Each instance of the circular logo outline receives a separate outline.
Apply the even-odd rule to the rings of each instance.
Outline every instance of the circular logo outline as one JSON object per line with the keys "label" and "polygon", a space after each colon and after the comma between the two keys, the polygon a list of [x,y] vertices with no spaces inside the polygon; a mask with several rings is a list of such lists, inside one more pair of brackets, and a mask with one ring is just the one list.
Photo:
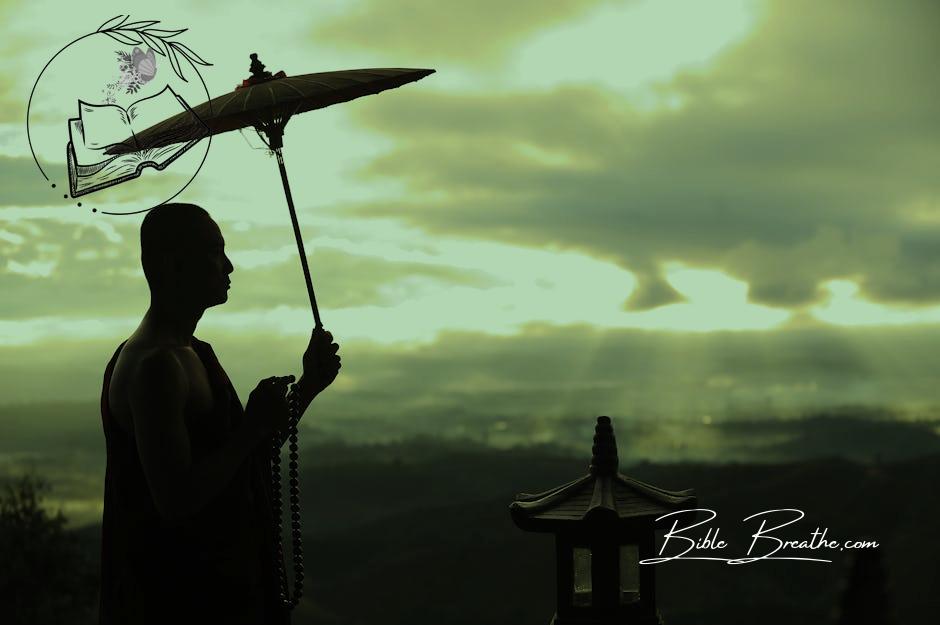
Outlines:
{"label": "circular logo outline", "polygon": [[[138,30],[161,23],[155,20],[140,21],[128,24],[129,15],[118,15],[103,23],[96,31],[80,36],[65,45],[46,62],[33,84],[28,101],[26,115],[26,130],[29,149],[36,165],[43,177],[48,183],[49,177],[40,164],[32,143],[30,128],[30,118],[31,106],[36,88],[45,71],[62,52],[82,40],[95,35],[106,35],[124,44],[130,45],[136,42],[127,38],[126,31],[133,32],[149,44],[153,37]],[[148,208],[130,212],[119,212],[101,211],[101,214],[114,215],[133,215],[146,212],[175,198],[191,184],[202,168],[211,148],[212,134],[208,134],[209,141],[202,159],[189,181],[171,196]],[[185,52],[180,53],[187,61],[199,79],[207,98],[210,116],[212,115],[211,96],[195,61]],[[174,58],[175,64],[171,61],[174,71],[184,82],[189,82],[183,76],[179,61]],[[183,47],[205,65],[212,65],[204,61],[188,48]],[[177,35],[189,29],[183,29],[174,31],[164,31]],[[119,23],[111,24],[122,17]]]}

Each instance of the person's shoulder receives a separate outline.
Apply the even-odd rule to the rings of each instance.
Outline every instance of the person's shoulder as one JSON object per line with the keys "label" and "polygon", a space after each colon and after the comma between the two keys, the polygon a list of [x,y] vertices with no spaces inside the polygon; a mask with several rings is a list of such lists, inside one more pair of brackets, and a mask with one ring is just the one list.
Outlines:
{"label": "person's shoulder", "polygon": [[170,345],[149,343],[145,341],[137,341],[129,340],[122,351],[124,369],[132,374],[133,378],[148,380],[177,380],[185,377],[183,365],[177,352],[178,348]]}
{"label": "person's shoulder", "polygon": [[184,366],[174,349],[166,347],[156,347],[141,355],[138,361],[134,377],[137,382],[142,384],[176,388],[185,386],[187,377]]}
{"label": "person's shoulder", "polygon": [[168,346],[155,346],[140,353],[137,359],[139,368],[173,368],[180,367],[181,363],[176,348]]}

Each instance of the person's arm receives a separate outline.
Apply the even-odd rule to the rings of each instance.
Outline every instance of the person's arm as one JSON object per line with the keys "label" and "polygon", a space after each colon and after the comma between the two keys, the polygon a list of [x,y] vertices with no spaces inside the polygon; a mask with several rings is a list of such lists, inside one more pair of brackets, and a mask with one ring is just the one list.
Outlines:
{"label": "person's arm", "polygon": [[295,420],[289,423],[287,427],[277,431],[275,435],[279,449],[287,441],[289,425],[298,422],[305,412],[314,398],[334,381],[341,367],[341,359],[338,353],[339,347],[333,340],[332,334],[322,328],[317,328],[312,332],[310,341],[303,357],[303,373],[297,383],[296,392],[292,390],[289,396],[290,400],[296,399],[298,410]]}
{"label": "person's arm", "polygon": [[133,381],[130,396],[137,447],[143,469],[157,510],[167,521],[176,522],[187,518],[198,512],[223,490],[261,440],[247,422],[232,434],[222,447],[197,463],[193,463],[190,442],[184,420],[184,410],[189,387],[183,366],[172,352],[161,350],[146,358],[141,362]]}

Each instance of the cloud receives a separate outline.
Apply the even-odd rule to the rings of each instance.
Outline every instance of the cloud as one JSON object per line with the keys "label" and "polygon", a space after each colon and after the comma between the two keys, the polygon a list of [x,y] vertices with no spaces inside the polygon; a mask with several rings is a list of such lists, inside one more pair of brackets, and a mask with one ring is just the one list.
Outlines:
{"label": "cloud", "polygon": [[[141,316],[149,304],[149,292],[139,261],[139,225],[143,215],[123,217],[98,216],[81,223],[65,223],[52,219],[30,219],[0,224],[0,291],[4,292],[3,319],[62,318],[62,324],[85,319]],[[309,242],[308,258],[318,294],[328,294],[328,307],[392,306],[423,290],[452,285],[486,288],[497,280],[483,271],[438,264],[386,259],[379,256],[362,255]],[[240,231],[221,223],[236,271],[231,275],[233,284],[226,312],[244,311],[290,304],[303,305],[307,300],[296,248],[282,245],[291,237],[286,228],[256,225],[249,230]],[[251,260],[243,267],[239,259],[243,256]]]}
{"label": "cloud", "polygon": [[[483,273],[448,267],[386,260],[320,247],[307,254],[316,294],[329,295],[327,299],[318,298],[322,305],[325,301],[330,308],[340,308],[366,306],[392,306],[425,289],[432,289],[447,285],[465,285],[480,288],[493,285],[495,280]],[[281,263],[245,270],[232,275],[233,287],[241,291],[232,299],[233,309],[291,303],[302,303],[307,297],[297,253],[295,248],[290,257]]]}
{"label": "cloud", "polygon": [[22,122],[25,118],[26,105],[21,100],[13,82],[6,76],[0,73],[0,123],[13,122]]}
{"label": "cloud", "polygon": [[[887,406],[911,415],[936,415],[937,405],[935,371],[939,365],[940,331],[908,328],[839,330],[816,328],[764,332],[674,333],[533,325],[516,335],[504,337],[475,332],[447,333],[434,343],[417,346],[385,345],[337,336],[342,351],[343,371],[334,388],[317,400],[316,417],[340,424],[377,419],[409,429],[445,432],[448,418],[492,420],[536,417],[547,420],[608,414],[624,419],[660,419],[701,422],[706,415],[717,421],[731,417],[776,418],[832,406]],[[124,336],[116,326],[114,339],[67,339],[0,348],[0,373],[4,379],[3,404],[42,397],[47,401],[93,399],[98,394],[104,365]],[[208,314],[196,334],[211,343],[244,400],[259,379],[278,373],[296,372],[307,336],[221,327]]]}
{"label": "cloud", "polygon": [[12,27],[13,18],[26,3],[21,0],[0,0],[0,23],[4,24],[4,35],[0,42],[0,123],[12,122],[24,123],[29,92],[33,78],[28,71],[24,73],[23,52],[36,44],[38,32],[29,33]]}
{"label": "cloud", "polygon": [[623,97],[601,87],[562,86],[547,92],[488,94],[437,94],[413,90],[382,101],[366,102],[352,110],[360,123],[397,139],[397,147],[360,171],[365,178],[391,177],[408,182],[413,200],[354,206],[352,213],[373,216],[396,216],[433,231],[499,239],[529,245],[571,247],[617,261],[640,276],[640,286],[628,305],[637,310],[677,301],[662,277],[662,266],[672,260],[722,270],[749,283],[752,302],[803,309],[825,297],[818,285],[840,277],[860,281],[865,297],[889,303],[923,304],[940,300],[940,179],[940,92],[932,62],[940,53],[934,26],[940,22],[940,5],[929,1],[898,3],[870,0],[864,3],[772,2],[760,27],[738,46],[728,49],[709,69],[683,72],[657,88],[667,105],[651,112],[635,108]]}
{"label": "cloud", "polygon": [[[49,181],[43,177],[31,156],[0,156],[0,206],[39,206],[62,205],[62,211],[77,210],[76,203],[81,201],[87,206],[99,206],[102,210],[125,211],[139,210],[138,206],[152,206],[176,193],[192,177],[174,173],[146,168],[140,177],[78,198],[62,198],[69,191],[67,170],[64,164],[41,162]],[[198,201],[207,197],[201,186],[193,184],[186,191],[189,201]],[[51,187],[52,182],[56,184],[56,188]],[[64,155],[65,148],[63,144],[62,149]]]}
{"label": "cloud", "polygon": [[[56,190],[51,189],[43,178],[31,157],[12,157],[0,155],[0,205],[30,206],[39,205],[48,205],[60,197],[62,192],[61,187]],[[45,163],[44,169],[51,179],[67,181],[66,171],[64,167]]]}
{"label": "cloud", "polygon": [[463,2],[456,0],[362,0],[350,12],[332,17],[314,26],[311,37],[314,41],[344,47],[364,48],[429,62],[440,60],[469,65],[487,65],[497,63],[510,47],[520,39],[544,27],[573,18],[603,3],[607,0],[558,0],[551,2],[528,0],[505,2],[498,0],[478,0],[474,2]]}

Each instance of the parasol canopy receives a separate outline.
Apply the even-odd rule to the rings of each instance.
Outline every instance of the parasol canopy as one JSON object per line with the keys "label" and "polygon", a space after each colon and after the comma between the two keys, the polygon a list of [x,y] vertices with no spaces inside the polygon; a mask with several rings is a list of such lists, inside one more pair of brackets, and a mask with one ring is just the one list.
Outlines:
{"label": "parasol canopy", "polygon": [[176,144],[250,126],[267,136],[266,144],[276,156],[316,328],[322,327],[301,233],[293,201],[282,152],[284,128],[291,116],[377,93],[419,80],[433,73],[435,69],[395,68],[372,68],[313,73],[289,77],[282,71],[273,74],[265,70],[256,53],[251,53],[251,75],[232,91],[190,109],[182,100],[185,110],[108,147],[104,153],[113,156]]}
{"label": "parasol canopy", "polygon": [[107,149],[106,154],[117,155],[149,148],[158,148],[185,140],[192,133],[207,131],[212,135],[247,127],[265,129],[271,125],[283,127],[290,116],[377,93],[419,80],[435,72],[431,69],[393,68],[369,68],[315,73],[270,79],[219,96],[156,124],[128,139]]}

